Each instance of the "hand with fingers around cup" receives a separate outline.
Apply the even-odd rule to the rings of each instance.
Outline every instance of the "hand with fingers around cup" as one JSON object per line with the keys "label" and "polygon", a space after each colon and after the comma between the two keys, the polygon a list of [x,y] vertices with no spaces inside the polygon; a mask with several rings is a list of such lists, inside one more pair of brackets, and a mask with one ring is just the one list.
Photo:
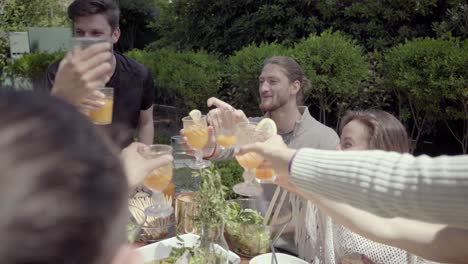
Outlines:
{"label": "hand with fingers around cup", "polygon": [[251,152],[259,153],[265,160],[266,164],[263,165],[271,168],[276,172],[277,176],[276,180],[278,184],[283,184],[289,183],[289,164],[291,160],[294,156],[297,150],[288,148],[288,147],[284,142],[280,135],[274,135],[267,140],[263,142],[258,142],[251,144],[245,145],[240,148],[237,154],[240,155]]}
{"label": "hand with fingers around cup", "polygon": [[[202,150],[203,154],[203,158],[207,159],[213,156],[213,155],[216,150],[216,141],[215,141],[213,128],[214,127],[208,126],[208,142]],[[194,156],[195,154],[195,149],[188,144],[188,140],[185,134],[184,129],[181,129],[180,132],[179,132],[183,140],[182,145],[187,155]]]}
{"label": "hand with fingers around cup", "polygon": [[99,100],[104,98],[103,94],[99,93],[96,89],[103,88],[111,75],[112,67],[110,63],[112,57],[111,44],[106,42],[102,42],[90,46],[84,49],[76,49],[67,53],[63,60],[60,63],[55,79],[51,94],[61,98],[77,107],[82,111],[101,107],[104,104]]}
{"label": "hand with fingers around cup", "polygon": [[173,161],[172,155],[163,155],[159,157],[151,159],[147,159],[140,154],[145,148],[149,148],[150,147],[142,143],[134,142],[121,151],[121,156],[127,176],[129,187],[132,188],[136,187],[143,182],[150,173],[153,170],[168,164]]}

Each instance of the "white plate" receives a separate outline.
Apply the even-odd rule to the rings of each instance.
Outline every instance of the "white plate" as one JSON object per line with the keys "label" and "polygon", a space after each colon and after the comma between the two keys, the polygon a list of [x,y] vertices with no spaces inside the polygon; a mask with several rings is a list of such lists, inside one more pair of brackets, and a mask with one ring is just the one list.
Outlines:
{"label": "white plate", "polygon": [[[167,258],[169,255],[173,247],[180,247],[180,241],[175,237],[167,239],[154,243],[142,247],[137,250],[142,256],[145,262]],[[179,236],[184,242],[184,246],[188,247],[192,247],[198,242],[199,236],[191,234],[185,234],[180,236]],[[240,257],[233,252],[229,251],[229,261],[235,264],[240,264]]]}
{"label": "white plate", "polygon": [[[279,264],[308,264],[308,262],[293,256],[281,253],[276,253],[276,256]],[[268,254],[264,254],[257,256],[250,260],[249,264],[269,264],[273,263],[271,262],[272,254],[270,253],[266,253]]]}

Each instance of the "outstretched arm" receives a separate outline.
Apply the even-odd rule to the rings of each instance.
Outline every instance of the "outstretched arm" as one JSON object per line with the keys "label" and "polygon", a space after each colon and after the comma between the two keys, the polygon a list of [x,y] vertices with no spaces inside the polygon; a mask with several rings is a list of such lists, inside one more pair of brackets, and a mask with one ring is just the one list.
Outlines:
{"label": "outstretched arm", "polygon": [[275,136],[263,143],[258,143],[242,147],[239,153],[257,152],[269,161],[279,176],[279,181],[297,186],[301,191],[313,193],[336,201],[341,202],[383,217],[402,217],[464,228],[468,228],[468,155],[452,156],[454,157],[443,156],[435,158],[424,156],[415,157],[411,155],[380,151],[348,151],[344,152],[312,149],[291,150],[284,144],[279,136]]}
{"label": "outstretched arm", "polygon": [[300,195],[312,202],[335,221],[362,236],[380,243],[403,249],[417,255],[433,261],[448,263],[468,263],[468,252],[466,249],[466,241],[468,241],[468,230],[460,228],[450,227],[446,225],[429,223],[403,218],[384,218],[353,207],[347,204],[341,203],[309,193],[300,193]]}

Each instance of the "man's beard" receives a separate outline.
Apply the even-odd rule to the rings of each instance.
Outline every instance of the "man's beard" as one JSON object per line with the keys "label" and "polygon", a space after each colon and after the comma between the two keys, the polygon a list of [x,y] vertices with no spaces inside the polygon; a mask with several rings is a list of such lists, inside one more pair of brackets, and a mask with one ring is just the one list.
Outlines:
{"label": "man's beard", "polygon": [[262,112],[272,112],[279,109],[288,103],[288,102],[287,98],[286,100],[277,99],[279,100],[273,100],[273,98],[269,98],[267,103],[262,102],[261,101],[259,106]]}

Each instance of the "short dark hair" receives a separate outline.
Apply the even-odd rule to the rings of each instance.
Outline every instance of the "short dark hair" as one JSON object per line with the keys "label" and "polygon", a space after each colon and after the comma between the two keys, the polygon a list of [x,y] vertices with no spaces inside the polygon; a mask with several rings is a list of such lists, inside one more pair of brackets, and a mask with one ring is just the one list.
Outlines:
{"label": "short dark hair", "polygon": [[22,263],[90,263],[95,264],[110,261],[111,255],[116,252],[118,244],[125,241],[125,225],[127,209],[127,181],[116,150],[105,136],[91,123],[71,106],[44,93],[30,92],[1,92],[0,97],[0,173],[0,236],[4,241],[0,245],[0,262],[13,264]]}
{"label": "short dark hair", "polygon": [[101,14],[105,15],[109,24],[113,30],[119,26],[120,9],[115,1],[111,0],[74,0],[68,8],[68,16],[73,22],[78,17],[83,17],[92,15]]}

